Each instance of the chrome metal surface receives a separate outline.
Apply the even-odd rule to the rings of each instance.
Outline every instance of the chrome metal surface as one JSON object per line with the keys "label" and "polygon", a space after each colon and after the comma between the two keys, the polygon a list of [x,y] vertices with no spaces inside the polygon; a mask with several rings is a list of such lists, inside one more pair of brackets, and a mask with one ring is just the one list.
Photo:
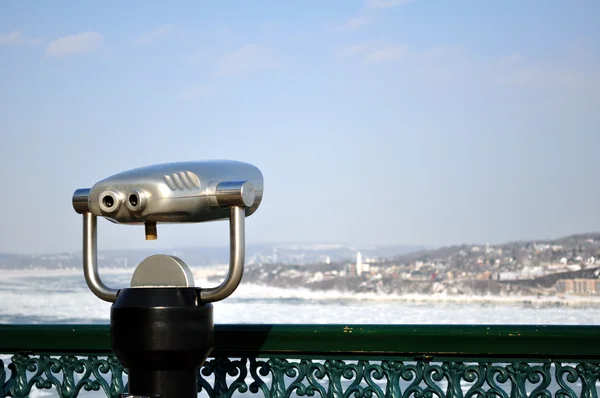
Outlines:
{"label": "chrome metal surface", "polygon": [[218,287],[203,289],[200,293],[201,301],[206,302],[213,302],[225,299],[234,292],[241,280],[243,273],[245,250],[245,216],[243,207],[235,206],[229,207],[230,217],[230,260],[228,274],[223,282]]}
{"label": "chrome metal surface", "polygon": [[110,302],[115,302],[118,290],[107,287],[101,280],[99,274],[97,260],[97,217],[89,212],[83,213],[83,266],[85,279],[88,286],[93,293],[102,300]]}
{"label": "chrome metal surface", "polygon": [[157,254],[146,258],[137,266],[132,276],[131,283],[131,287],[141,288],[142,287],[194,287],[194,280],[193,275],[187,264],[177,257],[168,255]]}
{"label": "chrome metal surface", "polygon": [[[89,211],[96,216],[102,216],[115,223],[136,224],[147,222],[170,223],[198,222],[227,219],[230,211],[226,208],[213,206],[214,204],[235,202],[240,205],[253,202],[246,208],[245,215],[249,216],[254,213],[261,203],[263,191],[263,176],[259,169],[247,163],[223,160],[160,164],[134,169],[111,176],[95,184],[89,192]],[[129,197],[132,192],[143,193],[139,203],[144,203],[143,209],[130,204],[123,206],[123,202],[129,202]],[[234,182],[239,185],[240,191],[236,193],[230,190],[229,182]],[[222,196],[217,194],[221,185]]]}
{"label": "chrome metal surface", "polygon": [[[98,201],[98,205],[102,212],[108,214],[112,214],[118,211],[123,203],[124,195],[120,192],[112,190],[106,190],[99,195]],[[89,208],[93,208],[92,204]]]}
{"label": "chrome metal surface", "polygon": [[219,206],[237,206],[249,208],[254,204],[256,194],[253,185],[247,181],[232,181],[230,182],[221,182],[216,189],[216,199]]}
{"label": "chrome metal surface", "polygon": [[[100,279],[97,262],[97,217],[103,217],[115,223],[128,224],[144,224],[146,239],[157,239],[156,223],[181,223],[210,221],[230,218],[230,262],[228,275],[219,286],[201,290],[201,301],[208,302],[220,301],[232,294],[239,284],[243,274],[245,250],[245,218],[255,212],[262,201],[263,189],[263,176],[259,169],[248,163],[226,160],[168,163],[134,169],[113,175],[95,184],[89,189],[78,189],[73,196],[73,208],[84,217],[83,261],[86,283],[95,295],[105,301],[114,302],[119,290],[107,287]],[[151,257],[141,264],[132,277],[132,286],[193,286],[193,277],[181,259],[165,256]]]}
{"label": "chrome metal surface", "polygon": [[89,212],[88,197],[89,197],[90,189],[88,188],[84,188],[82,189],[78,189],[74,192],[72,200],[73,208],[77,213],[82,214],[85,212]]}

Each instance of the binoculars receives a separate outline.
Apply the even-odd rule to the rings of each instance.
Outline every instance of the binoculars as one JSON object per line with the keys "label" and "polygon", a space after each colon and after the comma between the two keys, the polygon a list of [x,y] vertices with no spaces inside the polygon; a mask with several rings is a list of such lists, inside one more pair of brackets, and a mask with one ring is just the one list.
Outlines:
{"label": "binoculars", "polygon": [[[115,302],[118,290],[107,287],[99,277],[97,262],[97,217],[102,217],[114,223],[130,225],[144,225],[146,239],[157,239],[157,223],[194,223],[230,219],[230,269],[226,279],[219,287],[202,289],[201,298],[204,302],[218,301],[230,295],[240,282],[243,269],[245,246],[244,218],[254,213],[261,203],[263,194],[263,176],[259,169],[248,163],[223,160],[159,164],[130,170],[113,175],[96,183],[90,188],[79,189],[74,192],[72,201],[75,212],[83,215],[84,224],[83,235],[83,260],[85,279],[91,291],[104,301]],[[190,272],[180,259],[170,256],[152,256],[141,263],[136,270],[132,279],[132,287],[151,286],[189,286],[194,282]]]}
{"label": "binoculars", "polygon": [[[254,165],[235,161],[200,161],[162,164],[129,170],[99,181],[91,187],[74,191],[72,201],[75,211],[83,216],[83,264],[85,280],[91,291],[99,298],[112,303],[110,320],[111,348],[119,360],[128,370],[128,393],[119,395],[123,398],[197,398],[197,368],[202,365],[214,346],[213,302],[222,300],[234,292],[242,279],[245,251],[245,217],[252,215],[259,207],[263,194],[263,176]],[[230,231],[230,258],[228,274],[219,286],[206,288],[194,286],[193,274],[182,260],[174,256],[157,254],[144,259],[133,272],[130,288],[114,289],[105,285],[99,276],[97,258],[97,217],[119,224],[145,225],[145,239],[157,239],[157,225],[163,223],[193,223],[229,219]]]}

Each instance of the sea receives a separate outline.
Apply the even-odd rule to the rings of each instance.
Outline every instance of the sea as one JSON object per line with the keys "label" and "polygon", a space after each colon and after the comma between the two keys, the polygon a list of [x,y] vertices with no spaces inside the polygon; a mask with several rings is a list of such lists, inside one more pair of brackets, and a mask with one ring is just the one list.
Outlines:
{"label": "sea", "polygon": [[[214,304],[214,323],[243,324],[475,324],[600,325],[600,300],[577,297],[497,297],[491,296],[463,297],[420,295],[394,296],[327,291],[314,292],[300,287],[292,289],[264,286],[242,283],[232,296],[225,300]],[[1,270],[0,278],[0,324],[109,324],[110,304],[95,297],[86,286],[81,270],[39,270],[23,271]],[[132,270],[113,269],[102,272],[103,281],[112,288],[129,286]],[[215,282],[209,282],[204,278],[210,273],[196,272],[196,286],[213,286]],[[56,392],[51,390],[36,390],[30,397],[56,396]],[[98,393],[81,392],[80,396],[103,396]],[[2,355],[5,364],[10,362],[10,356]]]}

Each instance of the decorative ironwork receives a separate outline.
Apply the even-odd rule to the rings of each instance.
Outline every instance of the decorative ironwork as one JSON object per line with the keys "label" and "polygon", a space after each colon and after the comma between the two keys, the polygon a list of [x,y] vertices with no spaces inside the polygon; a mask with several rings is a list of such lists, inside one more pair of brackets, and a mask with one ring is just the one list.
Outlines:
{"label": "decorative ironwork", "polygon": [[33,356],[17,354],[11,358],[11,362],[8,366],[12,374],[7,381],[4,364],[0,360],[0,386],[1,396],[28,397],[33,389],[55,389],[58,396],[67,398],[76,397],[82,389],[86,391],[98,391],[102,389],[107,397],[116,398],[124,390],[123,376],[126,372],[114,357],[100,358],[93,356],[82,358],[74,356],[67,356],[53,357],[44,355],[38,356]]}
{"label": "decorative ironwork", "polygon": [[[291,360],[278,358],[264,359],[250,358],[232,359],[219,357],[208,360],[201,369],[198,388],[210,397],[233,397],[243,395],[278,398],[294,396],[354,398],[543,398],[598,398],[598,386],[600,382],[600,364],[589,362],[571,364],[561,363],[533,363],[517,362],[495,363],[472,360],[463,362],[395,361],[349,360],[331,359],[320,361],[307,359]],[[115,398],[126,389],[126,372],[114,357],[25,355],[18,354],[13,356],[7,368],[0,359],[0,397],[28,397],[33,389],[54,389],[59,397],[77,397],[81,391],[101,391],[108,397]]]}

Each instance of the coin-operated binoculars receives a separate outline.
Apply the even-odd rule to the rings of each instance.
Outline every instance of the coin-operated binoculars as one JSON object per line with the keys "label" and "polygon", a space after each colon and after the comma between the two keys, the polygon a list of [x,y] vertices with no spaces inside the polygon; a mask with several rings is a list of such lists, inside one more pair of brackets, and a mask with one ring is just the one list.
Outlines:
{"label": "coin-operated binoculars", "polygon": [[[233,161],[201,161],[156,165],[127,171],[109,177],[97,183],[90,189],[77,189],[73,196],[73,205],[76,212],[83,215],[83,265],[86,284],[99,299],[112,302],[110,320],[112,350],[129,373],[129,392],[121,397],[187,398],[197,396],[197,368],[201,366],[213,348],[213,302],[225,299],[235,291],[242,278],[245,252],[245,217],[253,214],[261,203],[263,191],[263,176],[254,165]],[[207,288],[195,287],[192,273],[186,264],[177,257],[159,254],[148,257],[139,264],[133,273],[130,288],[111,289],[100,280],[97,261],[97,217],[103,217],[117,224],[144,224],[146,239],[157,239],[157,223],[187,223],[229,219],[230,231],[230,261],[228,275],[219,286]]]}

